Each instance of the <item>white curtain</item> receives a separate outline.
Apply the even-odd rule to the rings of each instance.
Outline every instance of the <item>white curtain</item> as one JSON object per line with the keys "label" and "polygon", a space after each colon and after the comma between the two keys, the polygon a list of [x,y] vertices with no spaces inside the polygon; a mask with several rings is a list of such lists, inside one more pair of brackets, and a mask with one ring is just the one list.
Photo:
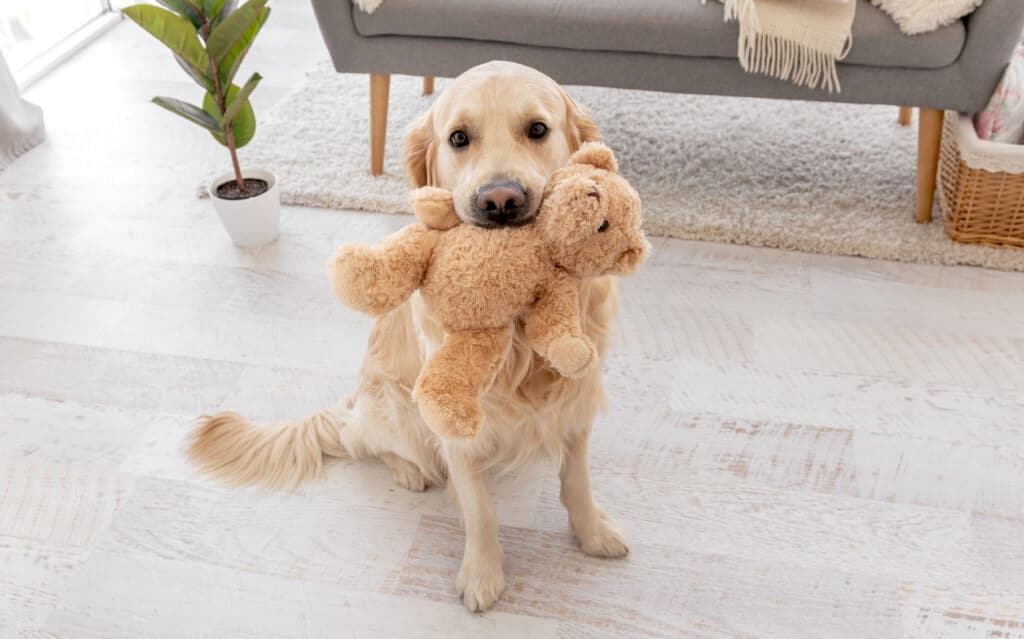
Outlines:
{"label": "white curtain", "polygon": [[21,98],[13,76],[2,54],[0,54],[0,172],[4,169],[18,156],[43,141],[45,134],[43,116],[41,108]]}

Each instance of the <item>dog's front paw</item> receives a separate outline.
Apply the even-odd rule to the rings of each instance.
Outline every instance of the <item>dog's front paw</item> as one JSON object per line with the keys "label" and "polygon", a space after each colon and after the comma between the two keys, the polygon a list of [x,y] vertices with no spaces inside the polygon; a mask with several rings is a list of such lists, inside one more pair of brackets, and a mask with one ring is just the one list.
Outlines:
{"label": "dog's front paw", "polygon": [[624,558],[629,552],[627,543],[622,533],[611,519],[604,512],[599,512],[598,516],[585,525],[576,526],[574,531],[581,545],[583,552],[588,555],[609,558]]}
{"label": "dog's front paw", "polygon": [[597,350],[590,338],[571,336],[561,336],[554,339],[550,344],[548,348],[547,358],[552,367],[562,375],[571,378],[577,378],[585,376],[594,368],[598,360]]}
{"label": "dog's front paw", "polygon": [[456,579],[456,589],[467,609],[473,612],[483,612],[492,606],[500,597],[505,589],[506,585],[500,552],[496,557],[490,556],[465,556]]}

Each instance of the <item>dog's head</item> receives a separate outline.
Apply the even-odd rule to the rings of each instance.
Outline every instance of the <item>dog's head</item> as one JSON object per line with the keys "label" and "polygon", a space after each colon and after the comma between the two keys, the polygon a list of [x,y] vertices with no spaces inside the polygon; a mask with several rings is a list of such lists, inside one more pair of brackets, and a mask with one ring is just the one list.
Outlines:
{"label": "dog's head", "polygon": [[584,142],[600,140],[599,129],[586,112],[551,78],[533,69],[516,63],[495,61],[472,68],[453,80],[428,111],[411,123],[405,146],[406,169],[413,186],[438,186],[452,191],[458,216],[463,222],[483,227],[515,226],[528,223],[536,216],[544,188],[549,178]]}
{"label": "dog's head", "polygon": [[569,272],[582,277],[605,275],[627,275],[636,271],[648,253],[649,245],[641,229],[641,204],[639,196],[629,183],[617,173],[617,163],[611,150],[602,143],[586,143],[574,154],[568,165],[555,173],[549,181],[537,223],[558,264]]}

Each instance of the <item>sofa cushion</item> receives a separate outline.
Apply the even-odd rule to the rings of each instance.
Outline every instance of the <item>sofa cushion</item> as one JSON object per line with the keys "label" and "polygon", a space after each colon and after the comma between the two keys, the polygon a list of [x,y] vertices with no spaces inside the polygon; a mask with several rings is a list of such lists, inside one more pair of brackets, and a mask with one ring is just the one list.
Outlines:
{"label": "sofa cushion", "polygon": [[[736,58],[738,25],[724,22],[722,5],[712,0],[704,4],[697,0],[480,0],[457,2],[451,0],[385,0],[372,15],[353,8],[354,23],[359,34],[365,36],[393,35],[456,38],[583,50],[604,50],[663,54],[680,56]],[[853,29],[854,45],[844,63],[888,67],[938,68],[953,64],[965,43],[965,29],[962,20],[931,33],[910,37],[901,34],[892,20],[865,0],[859,0]]]}

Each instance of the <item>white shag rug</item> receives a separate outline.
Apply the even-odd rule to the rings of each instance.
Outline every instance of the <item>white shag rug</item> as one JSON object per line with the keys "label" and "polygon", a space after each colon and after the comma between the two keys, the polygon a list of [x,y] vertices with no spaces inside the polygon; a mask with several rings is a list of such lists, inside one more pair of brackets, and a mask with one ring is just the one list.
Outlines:
{"label": "white shag rug", "polygon": [[[1024,251],[959,244],[946,238],[938,208],[932,225],[915,224],[916,127],[899,127],[896,107],[847,105],[743,98],[725,98],[571,86],[569,92],[592,111],[623,170],[643,197],[646,231],[655,235],[773,247],[798,251],[939,264],[964,264],[1024,272]],[[285,204],[398,213],[405,213],[408,188],[404,178],[401,149],[404,128],[411,119],[428,107],[433,98],[421,96],[421,78],[392,76],[384,176],[373,178],[368,172],[368,76],[336,73],[326,61],[310,72],[301,87],[261,118],[255,141],[242,151],[243,165],[267,168],[277,175]],[[437,91],[444,90],[445,81],[438,78]]]}

